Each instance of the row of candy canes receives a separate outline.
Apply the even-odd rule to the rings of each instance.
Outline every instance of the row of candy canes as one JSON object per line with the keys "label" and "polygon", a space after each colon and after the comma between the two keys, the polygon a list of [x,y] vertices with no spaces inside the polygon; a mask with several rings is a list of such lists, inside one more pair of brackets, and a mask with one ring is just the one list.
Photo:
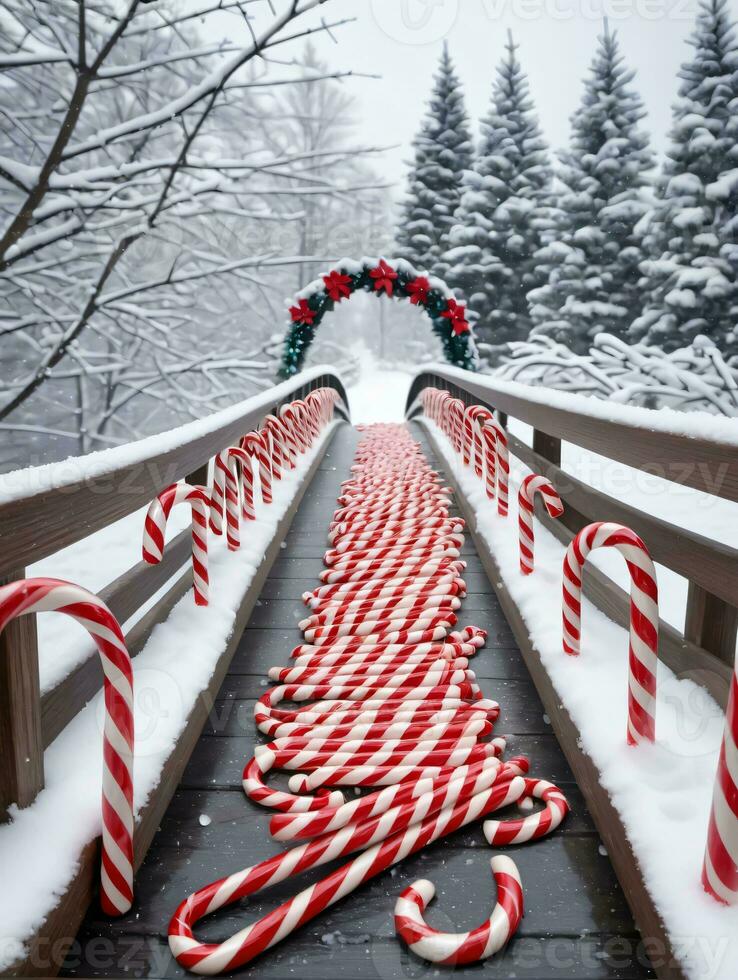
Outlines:
{"label": "row of candy canes", "polygon": [[[95,595],[76,584],[40,576],[0,586],[0,633],[18,616],[48,611],[64,613],[78,620],[92,636],[100,655],[104,678],[104,706],[102,797],[102,842],[100,900],[103,911],[112,916],[126,914],[133,902],[133,768],[135,733],[134,716],[134,681],[132,663],[119,622],[104,603]],[[167,518],[174,505],[185,501],[192,507],[192,556],[195,603],[206,606],[208,600],[207,525],[212,509],[211,496],[206,488],[177,484],[162,492],[149,509],[145,523],[143,552],[146,562],[157,563],[162,559]],[[309,447],[331,418],[337,395],[332,389],[320,389],[307,395],[305,401],[285,406],[280,414],[287,419],[279,431],[284,433],[283,440],[268,443],[269,450],[262,463],[272,473],[271,459],[281,459],[282,448],[288,441],[296,447],[295,455]]]}
{"label": "row of candy canes", "polygon": [[[292,651],[290,665],[269,670],[275,685],[255,704],[256,727],[271,740],[258,747],[244,769],[243,786],[249,799],[275,811],[269,827],[276,840],[306,842],[199,890],[180,904],[169,927],[170,947],[182,966],[208,976],[243,965],[375,875],[433,841],[518,800],[540,799],[545,809],[517,819],[485,822],[484,831],[491,844],[529,841],[553,831],[569,810],[564,796],[550,783],[526,778],[527,759],[502,760],[505,740],[490,737],[500,706],[483,698],[468,661],[484,643],[484,632],[473,627],[453,631],[465,589],[460,558],[464,524],[449,512],[448,493],[404,426],[366,427],[329,530],[330,546],[319,586],[302,597],[312,613],[300,623],[304,641]],[[192,931],[199,919],[265,887],[358,850],[360,855],[222,943],[200,943]],[[512,886],[503,885],[493,914],[495,943],[480,944],[475,931],[453,951],[456,957],[478,959],[500,947],[516,929],[522,909],[522,889],[517,900],[517,915],[510,913]],[[278,769],[291,773],[285,790],[267,786],[266,774]],[[346,801],[341,788],[349,786],[367,794]],[[398,932],[410,942],[403,924],[398,921]],[[287,701],[298,705],[289,710],[279,706]],[[437,952],[420,953],[435,961]]]}
{"label": "row of candy canes", "polygon": [[[581,651],[581,600],[583,568],[590,553],[598,547],[615,547],[626,560],[631,579],[629,646],[627,743],[655,742],[659,617],[656,572],[646,545],[632,529],[614,523],[596,522],[583,528],[569,544],[563,561],[563,650],[567,655],[578,656]],[[716,901],[731,905],[738,904],[738,660],[732,676],[724,733],[719,757],[702,874],[703,887]],[[489,411],[481,406],[466,407],[447,392],[436,389],[426,389],[421,397],[424,411],[446,434],[465,465],[471,462],[471,445],[476,446],[475,471],[481,478],[485,428],[489,425]],[[528,575],[534,571],[533,511],[535,494],[539,493],[550,516],[555,518],[563,514],[563,504],[551,481],[533,473],[524,479],[519,490],[519,540],[521,573]],[[488,497],[494,497],[494,471],[499,462],[498,456],[484,459]]]}
{"label": "row of candy canes", "polygon": [[267,415],[260,430],[243,435],[238,446],[228,447],[213,459],[211,488],[180,483],[168,487],[151,503],[145,521],[142,550],[144,561],[154,565],[161,562],[164,553],[167,522],[173,506],[182,503],[189,504],[192,512],[192,562],[195,604],[209,605],[208,552],[208,529],[216,535],[222,535],[225,520],[227,546],[231,551],[240,548],[241,521],[256,520],[254,481],[257,473],[262,504],[272,504],[272,482],[281,480],[285,472],[294,469],[300,456],[310,449],[331,419],[339,396],[333,388],[319,388],[307,394],[305,398],[282,405],[278,415]]}

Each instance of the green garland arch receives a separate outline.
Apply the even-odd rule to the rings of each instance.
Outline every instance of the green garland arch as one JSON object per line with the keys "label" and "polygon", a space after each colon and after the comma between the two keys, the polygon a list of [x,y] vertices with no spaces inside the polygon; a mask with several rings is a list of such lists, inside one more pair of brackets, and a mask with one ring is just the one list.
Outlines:
{"label": "green garland arch", "polygon": [[425,310],[430,319],[433,331],[441,340],[446,360],[455,366],[474,371],[478,364],[478,355],[464,305],[456,301],[450,289],[440,280],[428,277],[403,260],[392,262],[379,258],[358,261],[343,259],[328,273],[323,275],[299,293],[290,309],[291,323],[287,334],[279,376],[287,379],[300,371],[317,329],[326,313],[332,311],[336,304],[359,290],[405,299]]}

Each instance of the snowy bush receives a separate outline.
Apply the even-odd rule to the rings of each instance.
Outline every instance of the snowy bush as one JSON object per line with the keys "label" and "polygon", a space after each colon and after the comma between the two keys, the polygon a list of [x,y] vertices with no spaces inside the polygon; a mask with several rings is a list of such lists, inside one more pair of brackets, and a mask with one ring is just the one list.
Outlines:
{"label": "snowy bush", "polygon": [[687,411],[702,411],[729,416],[738,416],[738,370],[727,364],[716,347],[705,336],[698,336],[690,346],[668,353],[643,343],[630,345],[609,334],[601,333],[595,337],[593,345],[587,354],[577,354],[549,337],[537,336],[526,342],[509,344],[510,356],[493,373],[495,377],[587,395],[622,403],[651,408],[667,407]]}

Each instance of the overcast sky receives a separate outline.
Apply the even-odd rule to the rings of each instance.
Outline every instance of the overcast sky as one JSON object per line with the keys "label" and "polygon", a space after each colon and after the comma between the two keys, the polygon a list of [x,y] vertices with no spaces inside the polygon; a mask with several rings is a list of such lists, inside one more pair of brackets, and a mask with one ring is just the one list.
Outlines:
{"label": "overcast sky", "polygon": [[[379,80],[355,79],[344,82],[357,97],[362,124],[355,139],[365,145],[400,144],[385,155],[383,167],[386,175],[402,184],[411,141],[423,111],[443,41],[447,39],[466,93],[468,113],[475,120],[486,111],[496,64],[504,50],[508,28],[513,32],[548,141],[554,149],[566,144],[570,116],[577,106],[583,82],[605,14],[618,34],[628,63],[637,71],[636,82],[648,109],[647,125],[657,149],[664,150],[679,64],[691,50],[685,42],[694,22],[697,0],[331,0],[320,9],[324,18],[356,17],[355,21],[336,30],[337,45],[323,34],[317,42],[321,54],[333,67],[382,75]],[[242,25],[225,15],[210,26],[211,37],[236,29],[241,37]],[[731,7],[738,12],[738,0],[731,0]]]}

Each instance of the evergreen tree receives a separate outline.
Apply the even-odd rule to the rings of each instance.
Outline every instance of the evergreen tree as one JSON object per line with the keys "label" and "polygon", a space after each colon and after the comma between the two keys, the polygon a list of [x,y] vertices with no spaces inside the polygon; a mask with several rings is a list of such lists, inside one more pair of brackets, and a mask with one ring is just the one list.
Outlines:
{"label": "evergreen tree", "polygon": [[707,334],[724,353],[738,353],[736,294],[736,266],[735,231],[738,200],[734,170],[738,164],[738,48],[726,0],[703,0],[690,42],[695,55],[681,67],[679,97],[674,109],[668,156],[658,187],[658,200],[646,237],[650,257],[641,266],[644,276],[642,287],[647,297],[647,311],[633,324],[631,335],[670,351],[689,344],[697,334]]}
{"label": "evergreen tree", "polygon": [[528,294],[536,333],[544,333],[578,352],[587,352],[596,333],[604,331],[623,338],[642,307],[639,265],[644,258],[639,223],[648,210],[649,173],[654,163],[647,134],[638,126],[645,113],[642,102],[631,84],[634,73],[625,66],[616,36],[606,26],[591,66],[581,105],[573,118],[570,150],[562,154],[555,214],[549,242],[538,254],[540,273],[548,278],[546,284]]}
{"label": "evergreen tree", "polygon": [[397,233],[397,254],[419,268],[441,277],[445,275],[446,269],[442,259],[447,246],[446,238],[454,220],[454,215],[461,198],[463,173],[472,165],[473,153],[462,89],[449,54],[448,46],[444,44],[438,72],[435,77],[427,114],[414,141],[415,157],[408,183],[408,192]]}
{"label": "evergreen tree", "polygon": [[491,344],[527,339],[531,326],[526,295],[536,284],[534,256],[541,244],[539,224],[550,185],[551,174],[547,150],[535,115],[527,78],[517,57],[517,47],[509,33],[506,52],[497,70],[489,112],[481,123],[481,141],[474,169],[466,174],[464,192],[449,239],[450,248],[446,255],[449,283],[468,299],[471,313],[477,318],[476,329],[479,338]]}

